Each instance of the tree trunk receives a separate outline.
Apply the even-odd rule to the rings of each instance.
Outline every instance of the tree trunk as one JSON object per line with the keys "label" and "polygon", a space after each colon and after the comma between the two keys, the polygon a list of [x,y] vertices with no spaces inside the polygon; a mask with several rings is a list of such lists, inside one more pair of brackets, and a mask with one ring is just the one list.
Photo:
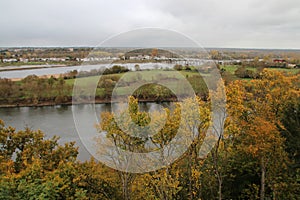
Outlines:
{"label": "tree trunk", "polygon": [[265,175],[266,171],[265,167],[264,158],[261,158],[261,183],[260,196],[260,200],[264,200],[265,198]]}
{"label": "tree trunk", "polygon": [[189,186],[188,184],[189,190],[188,188],[189,192],[188,190],[189,194],[189,199],[192,200],[193,198],[192,183],[192,152],[191,154],[192,150],[191,149],[188,159],[188,174],[189,184],[188,182]]}
{"label": "tree trunk", "polygon": [[218,187],[218,196],[219,194],[218,199],[221,200],[222,200],[222,180],[217,181],[219,182]]}
{"label": "tree trunk", "polygon": [[123,198],[124,200],[128,200],[130,199],[129,194],[129,180],[128,180],[129,178],[127,172],[121,172],[122,174],[121,173],[122,181],[122,188]]}
{"label": "tree trunk", "polygon": [[215,171],[216,177],[217,175],[218,185],[218,199],[221,200],[222,200],[222,176],[221,172],[220,172],[218,167],[219,165],[219,159],[218,161],[219,157],[217,156],[219,156],[218,152],[220,143],[221,137],[219,137],[218,141],[215,148],[216,148],[214,153],[212,153],[214,165]]}

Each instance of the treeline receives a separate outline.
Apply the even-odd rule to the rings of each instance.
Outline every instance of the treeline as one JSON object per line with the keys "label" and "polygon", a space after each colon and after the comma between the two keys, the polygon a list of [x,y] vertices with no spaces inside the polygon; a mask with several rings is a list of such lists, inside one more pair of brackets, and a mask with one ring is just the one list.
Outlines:
{"label": "treeline", "polygon": [[248,78],[253,79],[260,78],[262,72],[264,68],[265,67],[258,67],[254,69],[251,70],[246,68],[247,67],[244,66],[237,68],[237,70],[235,70],[234,75],[235,75],[240,78]]}
{"label": "treeline", "polygon": [[[115,65],[113,67],[103,70],[97,70],[85,71],[78,73],[78,71],[74,70],[64,74],[57,78],[53,76],[49,78],[45,77],[39,77],[35,75],[30,75],[19,81],[13,81],[9,79],[4,78],[0,78],[0,105],[20,106],[33,105],[42,105],[46,104],[48,105],[69,103],[72,102],[72,95],[73,85],[67,84],[66,81],[68,79],[80,78],[92,76],[113,74],[118,74],[130,71],[126,67]],[[104,86],[103,90],[111,91],[110,88],[105,88]],[[103,96],[97,95],[98,98],[103,98]]]}
{"label": "treeline", "polygon": [[[250,63],[256,64],[256,66],[258,62],[262,62],[260,64],[266,63],[270,63],[274,60],[271,59],[283,59],[290,63],[296,64],[300,64],[300,51],[298,50],[275,50],[243,49],[211,49],[208,54],[211,59],[218,60],[237,60],[230,63],[233,64],[244,64],[249,66]],[[238,60],[242,60],[240,61],[238,63]]]}
{"label": "treeline", "polygon": [[67,57],[71,60],[74,58],[83,58],[87,57],[89,53],[92,49],[90,48],[19,48],[13,49],[15,48],[9,48],[11,49],[7,49],[0,51],[0,62],[4,59],[14,58],[18,60],[23,59],[27,59],[31,60],[32,59],[36,60],[40,58],[63,58]]}
{"label": "treeline", "polygon": [[82,71],[78,72],[78,70],[73,70],[69,72],[62,74],[61,77],[63,77],[65,79],[84,78],[83,77],[95,76],[112,74],[116,74],[125,73],[129,71],[131,71],[126,67],[118,65],[114,65],[110,68],[100,69],[93,69],[89,71]]}
{"label": "treeline", "polygon": [[67,102],[71,100],[72,87],[66,84],[65,80],[61,77],[62,78],[56,78],[52,77],[48,78],[41,78],[35,75],[30,75],[18,82],[17,81],[13,81],[9,79],[0,79],[0,104],[5,105],[37,105],[44,102],[51,102],[54,104],[58,104]]}
{"label": "treeline", "polygon": [[[199,157],[199,151],[210,123],[210,102],[199,99],[187,99],[183,102],[188,110],[183,111],[180,103],[175,104],[173,109],[166,109],[166,121],[164,127],[155,134],[141,137],[134,137],[121,130],[111,112],[105,112],[101,114],[101,122],[97,127],[100,131],[106,131],[106,137],[110,138],[118,148],[135,152],[146,152],[167,146],[177,133],[179,125],[186,134],[195,131],[199,133],[185,153],[174,163],[156,171],[140,174],[135,174],[114,170],[92,160],[84,163],[76,161],[77,151],[73,143],[58,145],[57,138],[45,139],[43,134],[39,131],[26,130],[16,132],[13,128],[0,125],[0,154],[1,167],[0,172],[0,199],[262,199],[298,199],[300,195],[300,119],[300,110],[299,75],[284,75],[278,72],[263,71],[261,78],[249,81],[236,81],[229,84],[226,88],[227,101],[224,130],[219,132],[216,144],[205,158]],[[153,119],[155,125],[164,115],[158,112],[150,117],[147,113],[139,111],[137,98],[129,97],[129,111],[131,119],[139,126],[145,126]],[[201,123],[194,127],[191,121],[186,120],[182,123],[181,115],[185,119],[199,120]],[[127,126],[128,131],[134,133],[136,126]],[[211,94],[218,98],[221,93],[217,91]],[[200,115],[191,116],[195,112]]]}

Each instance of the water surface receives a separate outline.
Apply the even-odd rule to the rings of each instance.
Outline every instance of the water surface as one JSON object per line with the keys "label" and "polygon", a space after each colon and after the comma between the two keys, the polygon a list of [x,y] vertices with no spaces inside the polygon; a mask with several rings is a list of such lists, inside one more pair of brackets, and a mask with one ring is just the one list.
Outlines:
{"label": "water surface", "polygon": [[[61,144],[72,141],[75,141],[77,146],[79,146],[79,153],[78,160],[86,160],[90,159],[91,155],[82,142],[82,140],[92,140],[96,137],[98,133],[95,126],[100,120],[100,113],[104,111],[111,111],[111,104],[94,104],[96,105],[87,104],[85,105],[59,106],[29,107],[5,108],[0,108],[0,119],[4,121],[6,126],[10,126],[14,127],[18,130],[24,129],[24,127],[28,127],[34,130],[41,129],[45,134],[48,139],[55,135],[60,136],[59,144]],[[160,106],[154,103],[140,103],[140,110],[157,110]],[[89,123],[81,123],[81,127],[76,127],[73,117],[72,111],[77,112],[77,116],[81,116],[80,120],[83,120]],[[164,106],[169,106],[169,104],[165,102]],[[86,124],[86,126],[82,128],[82,124]],[[81,130],[80,135],[77,133]]]}

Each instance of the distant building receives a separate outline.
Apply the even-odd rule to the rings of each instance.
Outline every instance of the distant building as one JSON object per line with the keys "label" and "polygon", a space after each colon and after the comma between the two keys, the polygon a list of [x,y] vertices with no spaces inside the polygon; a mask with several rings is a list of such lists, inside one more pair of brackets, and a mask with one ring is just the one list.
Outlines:
{"label": "distant building", "polygon": [[17,62],[19,60],[15,59],[3,59],[4,64],[5,63],[10,62]]}
{"label": "distant building", "polygon": [[274,59],[273,62],[276,63],[286,63],[287,61],[283,59]]}
{"label": "distant building", "polygon": [[286,67],[291,68],[296,68],[298,66],[295,64],[288,64],[288,66]]}

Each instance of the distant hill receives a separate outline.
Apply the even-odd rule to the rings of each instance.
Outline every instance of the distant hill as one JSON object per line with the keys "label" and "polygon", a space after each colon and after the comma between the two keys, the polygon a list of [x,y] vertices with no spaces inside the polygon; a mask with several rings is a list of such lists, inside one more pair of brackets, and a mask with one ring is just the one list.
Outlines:
{"label": "distant hill", "polygon": [[179,58],[180,56],[173,52],[161,49],[148,48],[146,49],[136,49],[125,53],[125,57],[132,57],[143,56],[160,57],[165,56],[163,57],[172,58]]}

